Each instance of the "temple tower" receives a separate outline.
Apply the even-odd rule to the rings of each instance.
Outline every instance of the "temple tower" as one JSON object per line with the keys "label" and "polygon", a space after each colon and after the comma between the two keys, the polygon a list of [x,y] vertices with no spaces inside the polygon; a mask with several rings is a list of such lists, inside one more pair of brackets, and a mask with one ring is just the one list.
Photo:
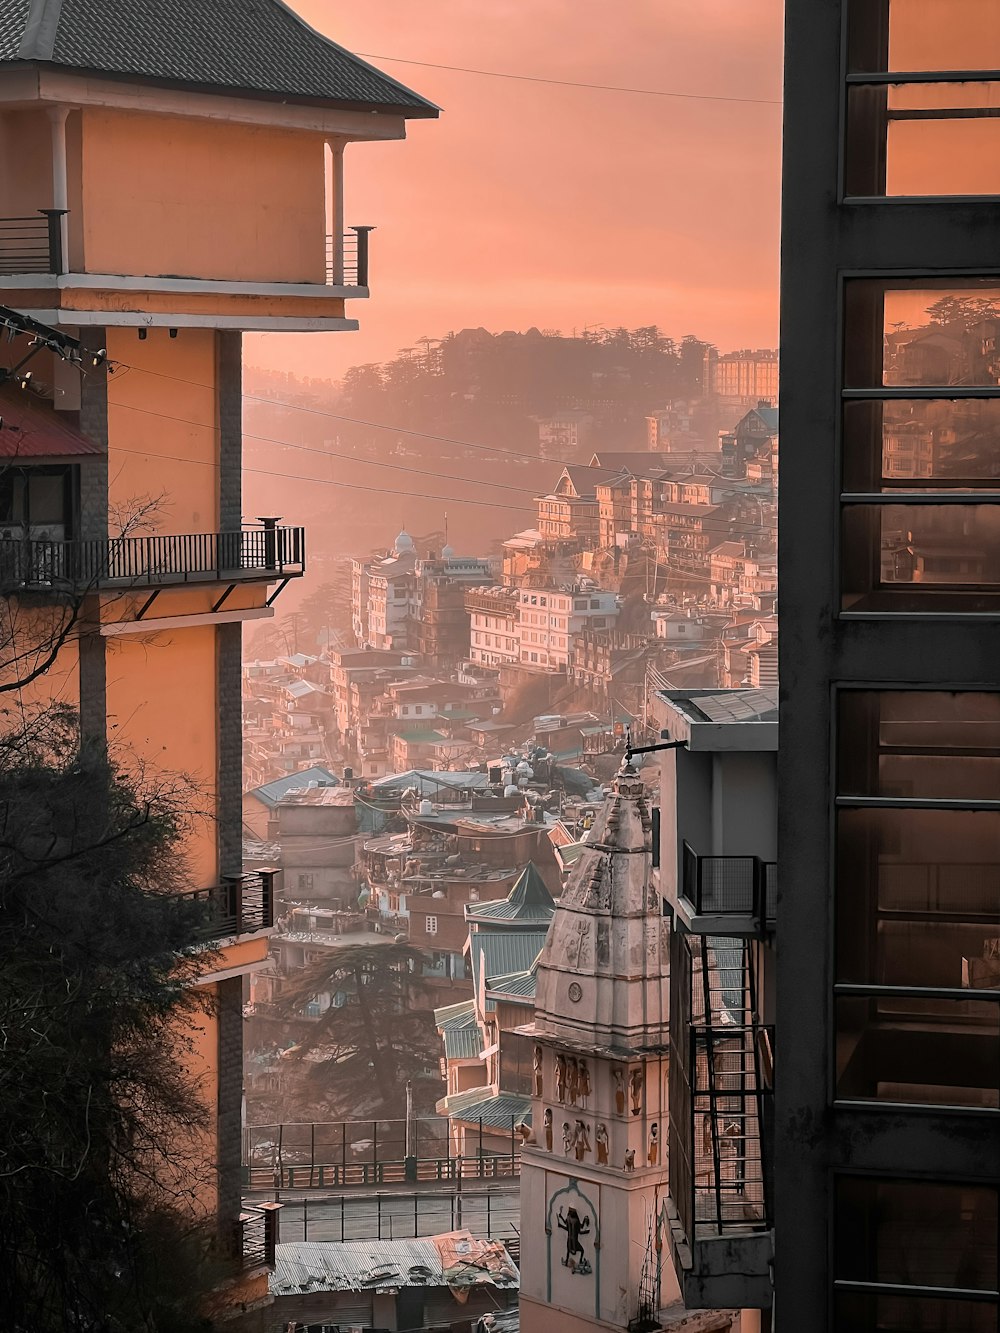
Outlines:
{"label": "temple tower", "polygon": [[534,1035],[532,1137],[522,1156],[522,1252],[521,1325],[525,1333],[547,1333],[584,1326],[658,1328],[658,1311],[679,1298],[669,1258],[659,1244],[658,1223],[666,1193],[666,1151],[668,996],[668,926],[650,878],[652,825],[643,782],[630,764],[622,769],[559,903],[538,967]]}

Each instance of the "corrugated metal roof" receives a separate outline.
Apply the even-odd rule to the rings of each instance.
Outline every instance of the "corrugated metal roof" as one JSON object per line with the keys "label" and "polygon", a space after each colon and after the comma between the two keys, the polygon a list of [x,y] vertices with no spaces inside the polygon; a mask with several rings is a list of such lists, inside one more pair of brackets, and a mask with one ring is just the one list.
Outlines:
{"label": "corrugated metal roof", "polygon": [[305,1242],[277,1244],[275,1251],[275,1268],[269,1279],[270,1293],[276,1297],[327,1291],[375,1291],[405,1287],[441,1288],[451,1284],[468,1286],[486,1283],[509,1289],[519,1284],[519,1270],[499,1244],[477,1240],[466,1230],[436,1238],[447,1243],[449,1253],[459,1255],[467,1247],[470,1258],[459,1273],[450,1270],[446,1279],[442,1256],[434,1237],[392,1241]]}
{"label": "corrugated metal roof", "polygon": [[509,996],[513,998],[524,998],[533,1000],[536,992],[537,968],[533,965],[530,969],[491,979],[488,983],[488,988],[491,994]]}
{"label": "corrugated metal roof", "polygon": [[474,1024],[468,1027],[448,1029],[443,1032],[443,1040],[446,1058],[451,1059],[478,1059],[482,1049],[482,1042],[478,1024]]}
{"label": "corrugated metal roof", "polygon": [[17,0],[3,5],[4,17],[0,21],[0,60],[51,64],[110,76],[191,85],[211,92],[240,93],[298,102],[362,108],[412,116],[437,116],[436,106],[314,31],[280,0],[108,0],[35,0],[33,7]]}
{"label": "corrugated metal roof", "polygon": [[507,897],[498,901],[466,905],[465,913],[468,920],[482,919],[504,921],[537,922],[547,926],[555,911],[555,903],[544,881],[532,862],[529,862],[516,881]]}
{"label": "corrugated metal roof", "polygon": [[[19,389],[10,387],[0,390],[0,415],[4,428],[0,433],[0,457],[11,459],[55,458],[103,455],[107,451],[72,427],[65,413],[60,414],[38,399]],[[2,48],[4,19],[0,17],[0,48]]]}
{"label": "corrugated metal roof", "polygon": [[461,1093],[443,1099],[449,1117],[477,1125],[481,1122],[484,1127],[507,1129],[523,1124],[531,1124],[531,1102],[529,1098],[506,1092],[488,1093],[484,1096],[481,1089],[474,1089]]}
{"label": "corrugated metal roof", "polygon": [[474,1001],[470,999],[450,1005],[437,1008],[434,1011],[435,1026],[441,1031],[447,1030],[452,1028],[468,1026],[469,1019],[475,1023]]}
{"label": "corrugated metal roof", "polygon": [[247,793],[256,798],[269,808],[274,806],[290,791],[300,788],[307,788],[310,781],[335,785],[339,785],[340,779],[324,767],[314,766],[263,785]]}
{"label": "corrugated metal roof", "polygon": [[487,984],[494,978],[528,970],[545,943],[547,932],[540,931],[508,932],[478,932],[470,937],[470,953],[474,987],[478,994],[480,973],[485,965],[485,976]]}
{"label": "corrugated metal roof", "polygon": [[359,1291],[402,1286],[443,1286],[444,1278],[439,1254],[431,1239],[420,1238],[400,1241],[359,1241],[335,1243],[281,1243],[275,1247],[275,1268],[270,1278],[270,1290],[274,1296],[323,1291]]}

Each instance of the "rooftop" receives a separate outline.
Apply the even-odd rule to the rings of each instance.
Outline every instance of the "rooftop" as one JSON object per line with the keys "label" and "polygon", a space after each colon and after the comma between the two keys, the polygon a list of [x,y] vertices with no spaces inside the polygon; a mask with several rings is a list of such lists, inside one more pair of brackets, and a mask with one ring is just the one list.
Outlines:
{"label": "rooftop", "polygon": [[683,691],[659,690],[656,697],[665,705],[666,723],[663,733],[664,738],[683,741],[690,750],[716,751],[733,750],[776,750],[778,741],[778,687],[756,689],[702,690]]}
{"label": "rooftop", "polygon": [[434,105],[315,31],[278,0],[131,0],[20,0],[6,6],[0,29],[0,65],[42,64],[112,78],[182,86],[206,92],[417,117],[435,117],[439,112]]}
{"label": "rooftop", "polygon": [[313,766],[256,788],[246,794],[254,797],[267,807],[272,808],[292,790],[309,787],[310,782],[335,786],[340,785],[340,779],[325,767]]}
{"label": "rooftop", "polygon": [[512,1289],[519,1284],[519,1272],[500,1242],[476,1240],[466,1230],[438,1236],[397,1241],[301,1242],[277,1244],[274,1271],[270,1278],[270,1289],[273,1296],[299,1295],[311,1292],[396,1290],[401,1287],[468,1287],[481,1283]]}
{"label": "rooftop", "polygon": [[468,920],[495,922],[536,922],[547,927],[555,910],[555,903],[544,881],[533,863],[529,861],[506,898],[499,901],[466,904],[465,913]]}

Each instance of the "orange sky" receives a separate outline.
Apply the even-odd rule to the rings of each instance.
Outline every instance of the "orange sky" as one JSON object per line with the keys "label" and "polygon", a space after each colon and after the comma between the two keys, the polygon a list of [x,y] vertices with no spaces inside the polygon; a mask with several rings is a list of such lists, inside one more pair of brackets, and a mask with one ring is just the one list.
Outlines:
{"label": "orange sky", "polygon": [[[779,106],[671,99],[540,85],[383,62],[375,63],[443,107],[440,121],[411,121],[406,143],[351,146],[346,157],[347,223],[373,223],[371,299],[349,309],[363,324],[359,334],[248,336],[247,362],[338,378],[347,366],[386,358],[421,337],[476,324],[495,330],[656,323],[676,337],[691,331],[726,348],[776,344],[780,120]],[[305,19],[353,51],[559,79],[756,98],[780,97],[781,0],[628,0],[612,6],[592,0],[371,0],[353,6],[328,0],[291,0]]]}

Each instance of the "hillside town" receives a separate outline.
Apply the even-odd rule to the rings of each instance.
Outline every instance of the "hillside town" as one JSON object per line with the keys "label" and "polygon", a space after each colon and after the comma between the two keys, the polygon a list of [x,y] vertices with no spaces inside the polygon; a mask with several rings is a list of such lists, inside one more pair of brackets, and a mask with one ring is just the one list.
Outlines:
{"label": "hillside town", "polygon": [[[662,690],[766,689],[777,685],[776,483],[778,455],[775,353],[758,351],[706,357],[709,402],[671,402],[645,420],[646,435],[629,451],[602,449],[583,412],[540,418],[536,523],[502,540],[497,553],[459,553],[441,536],[418,539],[403,530],[381,549],[352,559],[350,578],[350,634],[333,632],[321,652],[293,652],[244,663],[244,853],[246,870],[280,866],[284,890],[268,965],[252,976],[247,1013],[247,1095],[251,1123],[262,1125],[403,1113],[402,1092],[386,1107],[373,1085],[368,1103],[346,1104],[337,1080],[300,1057],[324,1008],[344,1002],[323,989],[299,1009],[293,1001],[304,973],[346,949],[405,942],[423,951],[413,1003],[434,1015],[436,1076],[417,1081],[419,1110],[442,1117],[455,1155],[473,1134],[480,1153],[504,1156],[529,1113],[529,1069],[518,1092],[498,1080],[497,1035],[530,1019],[538,957],[564,883],[580,856],[625,748],[659,735],[655,713]],[[725,424],[707,439],[705,421]]]}

